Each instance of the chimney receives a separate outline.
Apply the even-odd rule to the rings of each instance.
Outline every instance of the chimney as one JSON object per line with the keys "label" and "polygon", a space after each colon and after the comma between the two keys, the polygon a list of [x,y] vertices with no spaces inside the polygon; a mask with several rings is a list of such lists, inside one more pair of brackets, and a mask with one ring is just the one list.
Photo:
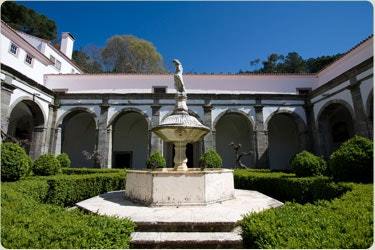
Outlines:
{"label": "chimney", "polygon": [[75,39],[74,38],[69,32],[63,32],[62,35],[61,44],[60,48],[61,52],[65,54],[69,59],[72,59],[73,48]]}

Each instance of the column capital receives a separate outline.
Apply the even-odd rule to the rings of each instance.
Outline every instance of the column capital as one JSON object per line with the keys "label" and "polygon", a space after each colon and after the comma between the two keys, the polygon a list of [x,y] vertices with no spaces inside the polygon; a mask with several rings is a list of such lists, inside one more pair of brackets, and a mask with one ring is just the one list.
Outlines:
{"label": "column capital", "polygon": [[158,116],[160,115],[160,111],[161,105],[159,104],[152,104],[151,107],[152,111],[152,115],[154,116]]}
{"label": "column capital", "polygon": [[257,113],[260,112],[264,111],[263,110],[263,108],[264,106],[260,104],[256,104],[255,106],[254,104],[254,108]]}
{"label": "column capital", "polygon": [[203,107],[204,112],[207,113],[212,111],[213,107],[213,105],[211,104],[204,104]]}

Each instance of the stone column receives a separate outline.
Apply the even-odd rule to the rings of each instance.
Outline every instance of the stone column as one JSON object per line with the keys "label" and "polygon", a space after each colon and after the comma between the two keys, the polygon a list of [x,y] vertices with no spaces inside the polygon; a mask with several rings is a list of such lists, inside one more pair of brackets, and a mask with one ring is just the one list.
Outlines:
{"label": "stone column", "polygon": [[45,136],[46,128],[42,126],[37,126],[39,127],[35,127],[32,132],[32,138],[31,142],[29,155],[34,159],[37,159],[42,153],[43,155],[43,148]]}
{"label": "stone column", "polygon": [[60,124],[55,130],[54,133],[54,143],[53,150],[52,152],[56,155],[61,154],[62,144],[62,129]]}
{"label": "stone column", "polygon": [[[149,136],[151,137],[150,140],[151,147],[150,148],[151,154],[155,152],[158,152],[163,155],[163,146],[162,141],[154,132],[153,134],[150,130],[151,135]],[[161,105],[157,104],[153,104],[152,106],[151,104],[152,111],[151,128],[156,126],[159,125],[160,121],[160,111]]]}
{"label": "stone column", "polygon": [[[7,133],[9,123],[8,116],[10,102],[11,96],[15,87],[9,84],[4,81],[2,81],[1,84],[1,128],[4,133]],[[4,79],[7,80],[7,79],[8,78]]]}
{"label": "stone column", "polygon": [[257,104],[254,106],[255,110],[255,129],[254,133],[255,135],[256,147],[255,151],[256,155],[256,167],[259,168],[267,168],[268,166],[268,131],[264,128],[263,113],[263,105],[260,104],[257,99]]}
{"label": "stone column", "polygon": [[42,148],[42,153],[45,154],[49,152],[50,152],[51,141],[53,141],[53,137],[52,136],[54,128],[53,127],[55,116],[56,109],[54,105],[50,104],[49,107],[48,116],[47,121],[45,135],[45,139]]}
{"label": "stone column", "polygon": [[315,115],[314,111],[313,106],[310,101],[306,101],[304,106],[303,106],[305,111],[307,122],[308,130],[308,134],[309,140],[307,144],[307,148],[308,150],[313,152],[318,155],[322,155],[321,149],[320,136],[315,119]]}
{"label": "stone column", "polygon": [[352,98],[354,109],[354,113],[355,113],[353,118],[354,120],[355,134],[361,135],[366,137],[370,137],[369,127],[363,103],[363,101],[360,89],[360,82],[357,81],[355,77],[350,79],[350,86],[349,86]]}
{"label": "stone column", "polygon": [[213,107],[210,103],[206,103],[203,107],[204,113],[204,117],[203,121],[204,125],[210,128],[210,132],[204,137],[204,152],[206,152],[210,149],[215,149],[215,135],[213,130],[214,130],[212,122],[212,111]]}
{"label": "stone column", "polygon": [[103,101],[100,107],[101,108],[100,115],[98,121],[98,147],[97,147],[100,157],[101,155],[100,164],[100,168],[109,168],[108,163],[109,145],[109,141],[107,128],[108,112],[109,105],[107,100],[103,100]]}
{"label": "stone column", "polygon": [[107,128],[108,147],[108,155],[107,164],[107,168],[112,168],[112,124],[111,126]]}

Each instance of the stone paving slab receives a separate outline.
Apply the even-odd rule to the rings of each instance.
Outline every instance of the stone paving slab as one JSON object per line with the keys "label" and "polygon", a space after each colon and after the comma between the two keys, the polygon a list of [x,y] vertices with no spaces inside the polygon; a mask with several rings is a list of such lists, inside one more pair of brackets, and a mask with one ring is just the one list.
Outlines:
{"label": "stone paving slab", "polygon": [[226,201],[220,203],[203,206],[189,206],[175,207],[171,206],[165,207],[147,207],[130,201],[125,199],[125,191],[115,191],[106,193],[77,203],[76,206],[85,210],[102,215],[115,216],[122,218],[129,218],[136,223],[146,224],[171,223],[235,223],[243,218],[242,216],[251,212],[258,212],[266,209],[283,205],[283,203],[256,191],[244,190],[235,189],[235,199]]}

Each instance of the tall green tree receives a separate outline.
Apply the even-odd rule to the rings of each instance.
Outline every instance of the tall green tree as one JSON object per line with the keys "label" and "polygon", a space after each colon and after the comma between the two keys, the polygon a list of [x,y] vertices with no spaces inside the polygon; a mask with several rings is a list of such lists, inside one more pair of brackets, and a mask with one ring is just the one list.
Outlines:
{"label": "tall green tree", "polygon": [[55,40],[57,37],[57,27],[54,21],[45,16],[38,13],[31,9],[27,8],[12,1],[5,1],[1,6],[1,19],[13,28],[34,36],[48,40]]}
{"label": "tall green tree", "polygon": [[[269,55],[265,61],[262,61],[262,66],[258,69],[251,71],[246,71],[240,70],[238,74],[251,73],[311,73],[315,73],[321,70],[343,55],[342,54],[338,54],[330,56],[322,56],[314,58],[304,59],[296,52],[289,52],[286,56],[273,53]],[[255,66],[259,64],[260,59],[256,59],[249,62],[251,66]]]}
{"label": "tall green tree", "polygon": [[72,59],[80,68],[82,70],[86,73],[99,73],[103,72],[102,66],[98,61],[92,60],[82,49],[78,51],[73,51]]}
{"label": "tall green tree", "polygon": [[129,35],[117,35],[108,39],[106,46],[103,49],[101,54],[107,69],[109,69],[113,72],[136,73],[160,73],[166,71],[164,67],[162,57],[155,47],[151,42]]}

